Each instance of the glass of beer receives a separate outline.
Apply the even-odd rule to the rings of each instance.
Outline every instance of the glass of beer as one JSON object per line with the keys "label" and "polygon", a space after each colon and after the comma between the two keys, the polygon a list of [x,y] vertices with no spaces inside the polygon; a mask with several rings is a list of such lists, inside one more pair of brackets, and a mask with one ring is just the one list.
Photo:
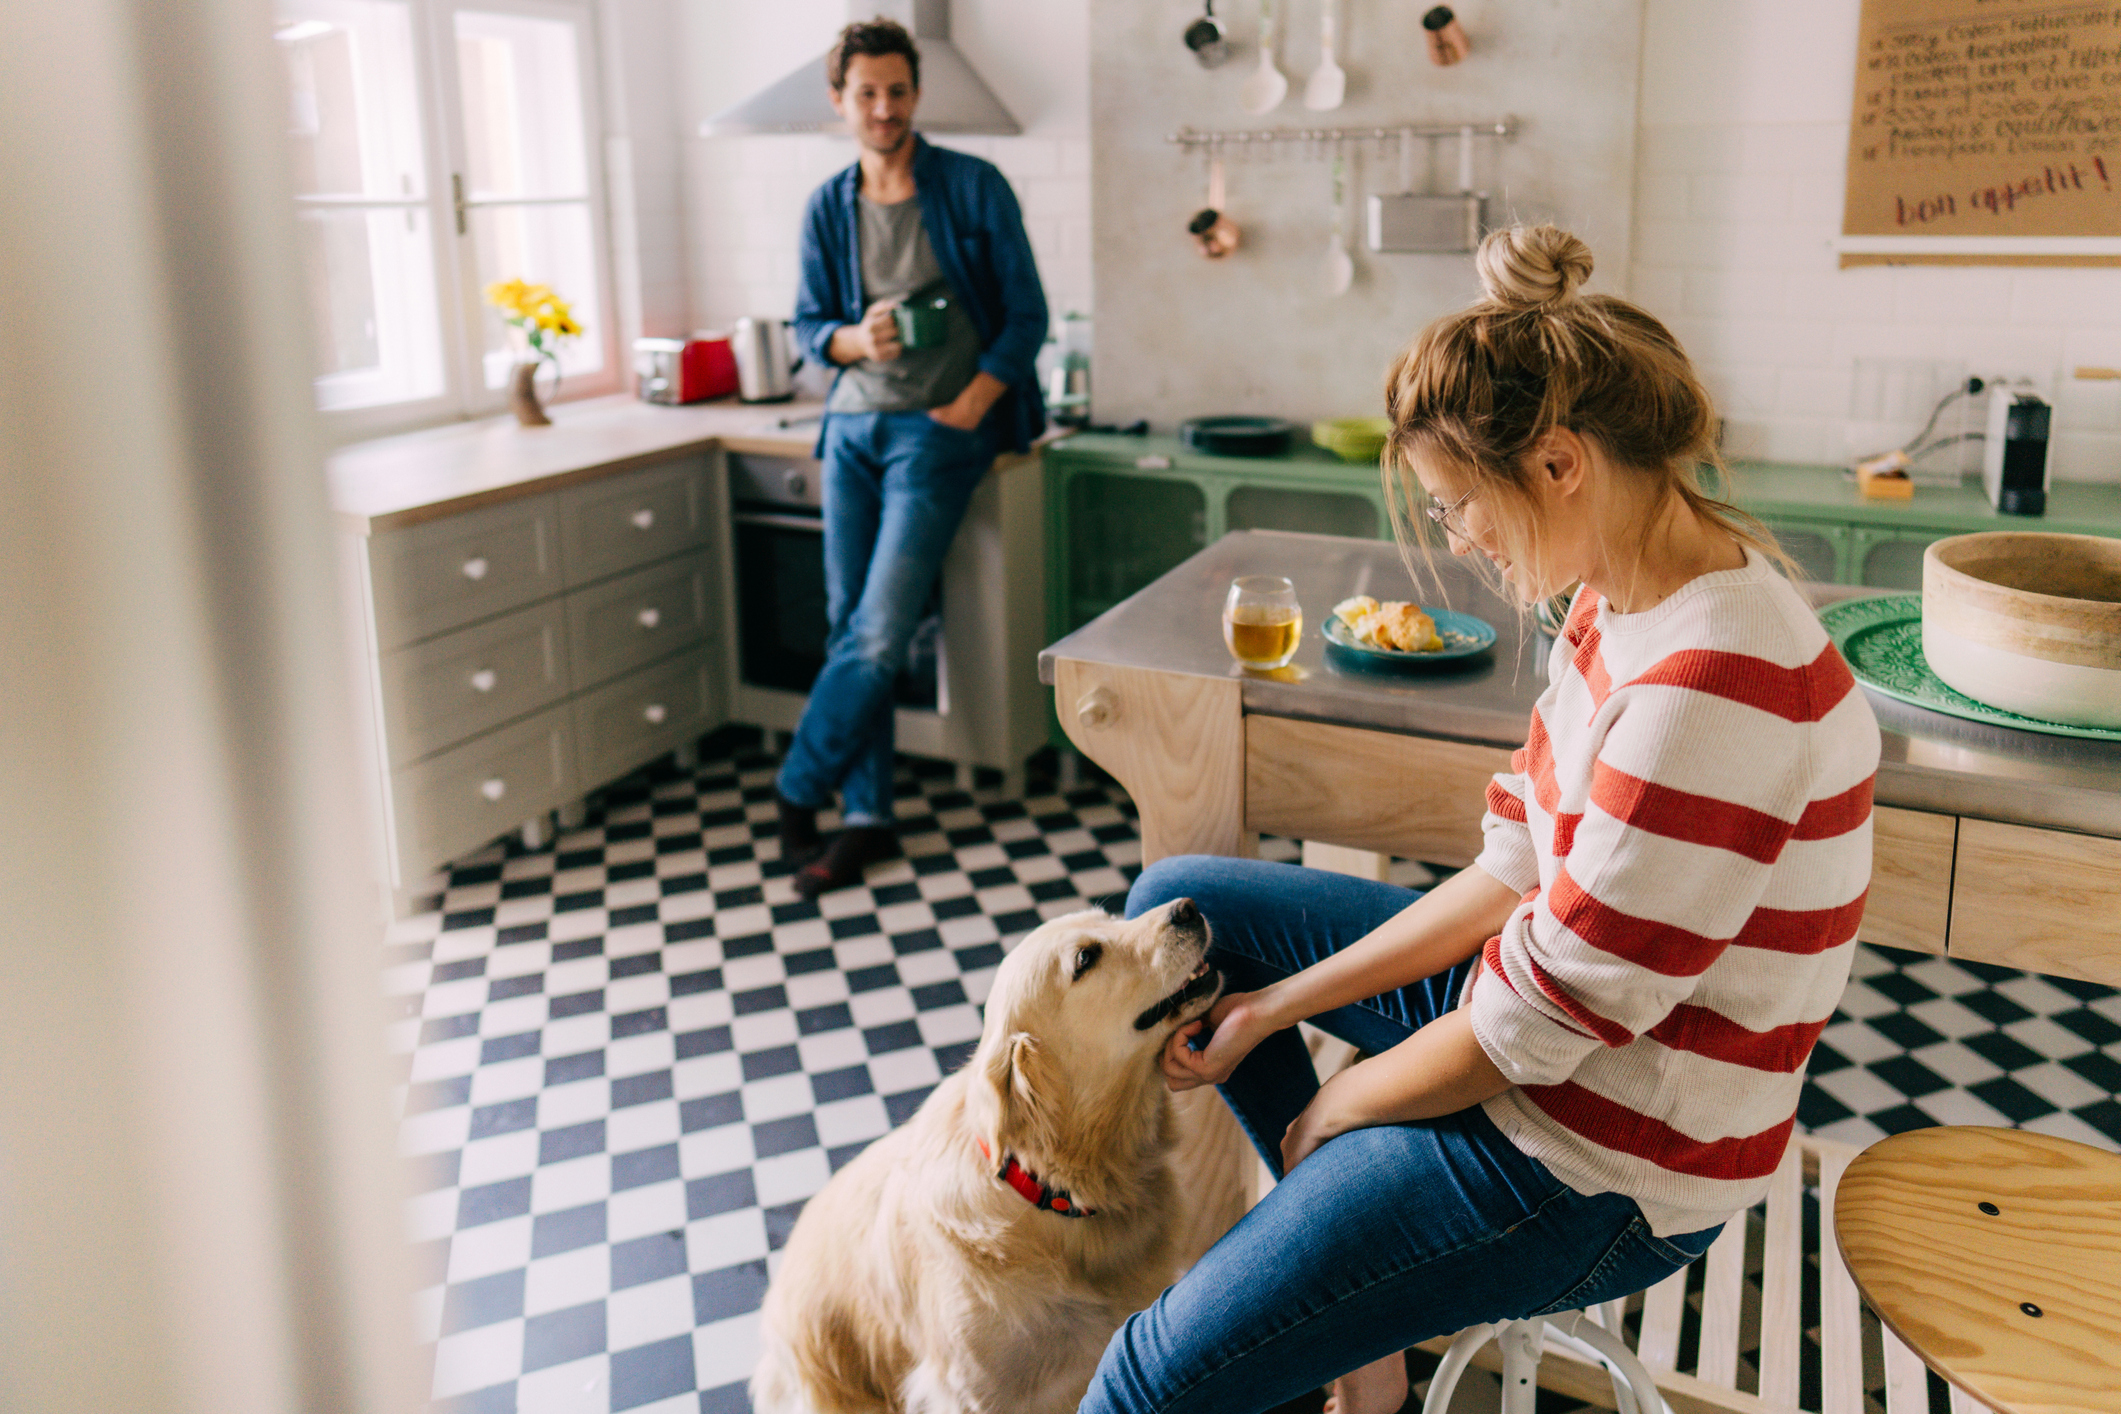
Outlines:
{"label": "glass of beer", "polygon": [[1286,666],[1296,654],[1302,630],[1302,611],[1291,580],[1280,576],[1254,575],[1239,577],[1232,582],[1222,615],[1225,642],[1234,658],[1247,669],[1272,670]]}

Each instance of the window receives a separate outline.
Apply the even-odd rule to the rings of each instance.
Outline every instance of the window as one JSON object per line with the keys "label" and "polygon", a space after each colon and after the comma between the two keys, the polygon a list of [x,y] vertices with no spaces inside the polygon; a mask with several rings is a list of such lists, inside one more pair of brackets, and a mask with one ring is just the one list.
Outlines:
{"label": "window", "polygon": [[570,302],[585,333],[562,350],[559,370],[566,394],[606,392],[618,387],[617,362],[605,313],[611,306],[592,116],[593,34],[588,10],[564,4],[493,0],[474,6],[443,0],[278,0],[276,36],[288,76],[290,145],[314,348],[318,406],[357,429],[382,430],[497,410],[515,354],[507,327],[482,299],[487,283],[514,277],[548,285]]}

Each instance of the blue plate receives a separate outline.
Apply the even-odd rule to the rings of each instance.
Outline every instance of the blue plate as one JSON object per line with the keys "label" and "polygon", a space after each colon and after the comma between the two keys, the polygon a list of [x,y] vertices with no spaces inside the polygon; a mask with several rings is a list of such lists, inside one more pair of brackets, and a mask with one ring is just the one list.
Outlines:
{"label": "blue plate", "polygon": [[1371,667],[1414,668],[1446,664],[1456,666],[1489,651],[1497,641],[1497,631],[1490,623],[1471,615],[1443,609],[1427,609],[1445,646],[1439,650],[1420,652],[1383,648],[1356,640],[1338,615],[1329,616],[1323,630],[1329,648]]}

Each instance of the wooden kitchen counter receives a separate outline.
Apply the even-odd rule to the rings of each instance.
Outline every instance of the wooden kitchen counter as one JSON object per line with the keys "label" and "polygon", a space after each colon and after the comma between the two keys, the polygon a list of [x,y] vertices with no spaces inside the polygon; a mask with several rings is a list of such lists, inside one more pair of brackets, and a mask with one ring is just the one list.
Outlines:
{"label": "wooden kitchen counter", "polygon": [[[1464,566],[1438,556],[1449,606],[1487,619],[1499,632],[1492,658],[1463,669],[1391,674],[1347,668],[1327,659],[1319,630],[1332,605],[1355,593],[1422,600],[1390,542],[1255,531],[1231,533],[1041,654],[1040,670],[1069,739],[1128,788],[1140,812],[1145,862],[1178,852],[1249,854],[1259,832],[1462,867],[1478,854],[1485,781],[1525,739],[1531,708],[1545,684],[1545,656],[1535,631]],[[1867,693],[1881,730],[1871,899],[1860,936],[1876,943],[2121,985],[2121,744],[2015,731],[1952,718]],[[1251,572],[1289,575],[1306,614],[1299,656],[1278,674],[1247,673],[1233,666],[1221,642],[1220,608],[1231,578]],[[1810,585],[1819,601],[1863,591]]]}
{"label": "wooden kitchen counter", "polygon": [[362,534],[407,526],[711,448],[787,456],[809,456],[817,439],[822,403],[743,404],[729,400],[665,407],[618,395],[549,407],[550,427],[523,427],[508,415],[350,444],[329,456],[328,472],[333,502],[343,528]]}

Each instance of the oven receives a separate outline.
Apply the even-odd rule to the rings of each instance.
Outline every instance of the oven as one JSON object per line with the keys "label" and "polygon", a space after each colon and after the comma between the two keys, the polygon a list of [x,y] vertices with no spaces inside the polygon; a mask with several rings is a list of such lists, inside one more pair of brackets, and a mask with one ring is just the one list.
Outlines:
{"label": "oven", "polygon": [[[814,459],[731,452],[727,456],[735,569],[735,623],[739,681],[753,687],[807,694],[824,662],[828,628],[823,543],[821,466]],[[943,646],[940,576],[896,684],[896,700],[900,707],[936,711],[942,708]]]}

